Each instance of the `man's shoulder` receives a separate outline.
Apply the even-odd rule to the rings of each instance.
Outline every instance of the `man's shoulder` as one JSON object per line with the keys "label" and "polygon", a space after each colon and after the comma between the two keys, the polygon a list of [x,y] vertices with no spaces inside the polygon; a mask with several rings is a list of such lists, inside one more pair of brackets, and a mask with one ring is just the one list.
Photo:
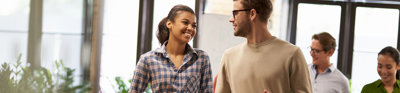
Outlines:
{"label": "man's shoulder", "polygon": [[334,80],[344,85],[348,85],[349,81],[347,77],[338,69],[336,69],[330,74],[334,76],[331,76],[331,78],[335,78],[337,80]]}
{"label": "man's shoulder", "polygon": [[298,48],[298,47],[287,41],[279,39],[280,38],[276,38],[273,43],[274,45],[279,46],[286,49],[289,48],[289,49],[293,49],[297,50]]}
{"label": "man's shoulder", "polygon": [[273,50],[279,51],[281,55],[282,54],[289,56],[297,56],[301,54],[302,55],[303,55],[300,48],[298,46],[294,45],[293,44],[286,41],[280,39],[276,39],[273,44],[274,48],[273,46]]}
{"label": "man's shoulder", "polygon": [[348,80],[346,76],[338,69],[336,69],[338,68],[334,69],[333,73],[336,77],[337,76],[342,79],[347,80]]}
{"label": "man's shoulder", "polygon": [[245,42],[243,42],[239,44],[227,49],[224,51],[224,55],[229,54],[236,53],[240,50],[242,49],[245,44]]}

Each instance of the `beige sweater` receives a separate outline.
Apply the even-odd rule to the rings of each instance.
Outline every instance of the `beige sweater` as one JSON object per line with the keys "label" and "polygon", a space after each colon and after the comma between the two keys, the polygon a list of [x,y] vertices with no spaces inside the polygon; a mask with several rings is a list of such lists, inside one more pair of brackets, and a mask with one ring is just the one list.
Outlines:
{"label": "beige sweater", "polygon": [[246,42],[238,45],[225,51],[222,60],[219,70],[215,93],[263,93],[264,89],[266,89],[271,93],[312,93],[312,88],[309,76],[307,65],[301,50],[297,47],[285,41],[279,39],[275,37],[273,38],[257,44],[249,44]]}

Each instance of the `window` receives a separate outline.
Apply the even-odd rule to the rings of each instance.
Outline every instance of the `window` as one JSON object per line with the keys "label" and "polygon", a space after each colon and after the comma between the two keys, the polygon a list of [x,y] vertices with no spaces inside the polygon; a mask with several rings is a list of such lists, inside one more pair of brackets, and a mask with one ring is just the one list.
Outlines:
{"label": "window", "polygon": [[398,41],[397,40],[399,21],[399,9],[379,8],[361,7],[357,7],[356,10],[355,28],[354,43],[353,60],[352,71],[352,92],[360,93],[363,86],[376,80],[380,79],[379,75],[377,72],[377,57],[379,51],[385,47],[388,46],[396,47]]}
{"label": "window", "polygon": [[[153,28],[152,46],[152,50],[153,50],[161,46],[158,40],[156,35],[158,27],[159,22],[164,18],[167,17],[169,12],[172,8],[174,6],[178,4],[182,4],[188,6],[193,9],[194,12],[195,10],[195,0],[174,0],[174,2],[173,2],[166,0],[155,0],[153,5],[157,7],[154,7],[153,18]],[[193,48],[193,41],[192,39],[189,43]]]}
{"label": "window", "polygon": [[[348,0],[298,0],[290,3],[290,15],[289,21],[290,23],[288,39],[293,43],[294,41],[304,51],[304,40],[300,40],[303,39],[310,40],[311,36],[306,33],[315,33],[306,31],[320,30],[322,28],[326,30],[336,38],[338,45],[336,53],[338,60],[337,68],[346,76],[351,80],[351,92],[359,93],[364,85],[372,82],[380,78],[376,70],[377,66],[377,55],[380,50],[387,46],[398,47],[399,41],[398,42],[399,34],[399,11],[400,1],[388,1]],[[317,6],[319,7],[312,7],[313,11],[311,12],[304,11],[304,7],[310,7],[310,5]],[[301,29],[309,26],[307,25],[316,25],[308,29]],[[308,62],[309,53],[305,56]],[[325,5],[328,4],[330,8]],[[320,9],[324,11],[317,11]],[[305,3],[309,4],[305,6]],[[303,18],[302,16],[307,16]],[[308,20],[303,19],[308,18]],[[308,23],[303,22],[308,21]]]}
{"label": "window", "polygon": [[[339,41],[340,23],[341,7],[337,5],[332,5],[312,4],[301,3],[298,7],[297,28],[296,41],[296,45],[300,47],[306,60],[308,64],[312,64],[312,58],[309,51],[310,51],[307,47],[311,46],[312,38],[313,35],[322,32],[327,32],[331,34],[336,40],[337,46]],[[330,59],[334,66],[338,65],[337,64],[338,47],[336,47],[336,49],[333,55],[332,55]]]}
{"label": "window", "polygon": [[1,42],[0,51],[0,64],[1,64],[5,62],[11,63],[9,62],[16,62],[17,59],[20,53],[22,55],[21,60],[24,61],[26,60],[27,53],[28,27],[30,3],[30,0],[0,0],[0,44]]}
{"label": "window", "polygon": [[[42,59],[41,66],[52,70],[56,69],[55,64],[55,60],[62,60],[65,66],[75,69],[74,76],[75,76],[74,81],[81,81],[82,77],[81,72],[80,61],[81,57],[81,46],[83,34],[83,1],[75,0],[43,0],[43,21],[42,47],[41,51],[42,55]],[[81,82],[73,82],[78,84]]]}
{"label": "window", "polygon": [[136,59],[137,40],[138,26],[139,4],[139,0],[105,0],[104,7],[103,37],[102,48],[101,62],[100,83],[100,91],[106,93],[111,93],[115,92],[118,88],[114,78],[118,76],[128,84],[127,87],[131,83],[127,81],[132,78],[135,67]]}

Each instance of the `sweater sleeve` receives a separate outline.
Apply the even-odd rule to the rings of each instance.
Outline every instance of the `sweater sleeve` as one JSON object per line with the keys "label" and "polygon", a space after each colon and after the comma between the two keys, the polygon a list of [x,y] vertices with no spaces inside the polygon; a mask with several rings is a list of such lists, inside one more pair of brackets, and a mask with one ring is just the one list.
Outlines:
{"label": "sweater sleeve", "polygon": [[218,77],[216,83],[215,93],[231,93],[230,84],[229,86],[227,71],[228,73],[226,66],[226,61],[227,61],[225,57],[226,57],[226,54],[224,53],[219,69]]}
{"label": "sweater sleeve", "polygon": [[293,93],[312,93],[312,87],[309,73],[307,65],[304,57],[303,54],[299,48],[297,48],[297,49],[293,55],[291,61],[290,68],[289,72],[290,71],[289,75],[290,77],[290,86]]}

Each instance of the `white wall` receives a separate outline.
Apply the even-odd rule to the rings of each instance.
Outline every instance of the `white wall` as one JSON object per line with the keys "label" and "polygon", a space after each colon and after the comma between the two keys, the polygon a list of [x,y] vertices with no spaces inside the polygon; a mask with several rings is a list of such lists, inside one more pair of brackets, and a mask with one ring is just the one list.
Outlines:
{"label": "white wall", "polygon": [[198,43],[199,47],[198,48],[203,50],[207,52],[209,54],[212,70],[213,78],[218,73],[220,61],[224,51],[229,48],[241,43],[245,41],[246,39],[242,37],[235,37],[233,34],[233,27],[231,23],[229,21],[230,15],[209,14],[204,14],[202,17],[201,23],[200,24],[200,28],[198,32],[198,36],[199,40]]}

